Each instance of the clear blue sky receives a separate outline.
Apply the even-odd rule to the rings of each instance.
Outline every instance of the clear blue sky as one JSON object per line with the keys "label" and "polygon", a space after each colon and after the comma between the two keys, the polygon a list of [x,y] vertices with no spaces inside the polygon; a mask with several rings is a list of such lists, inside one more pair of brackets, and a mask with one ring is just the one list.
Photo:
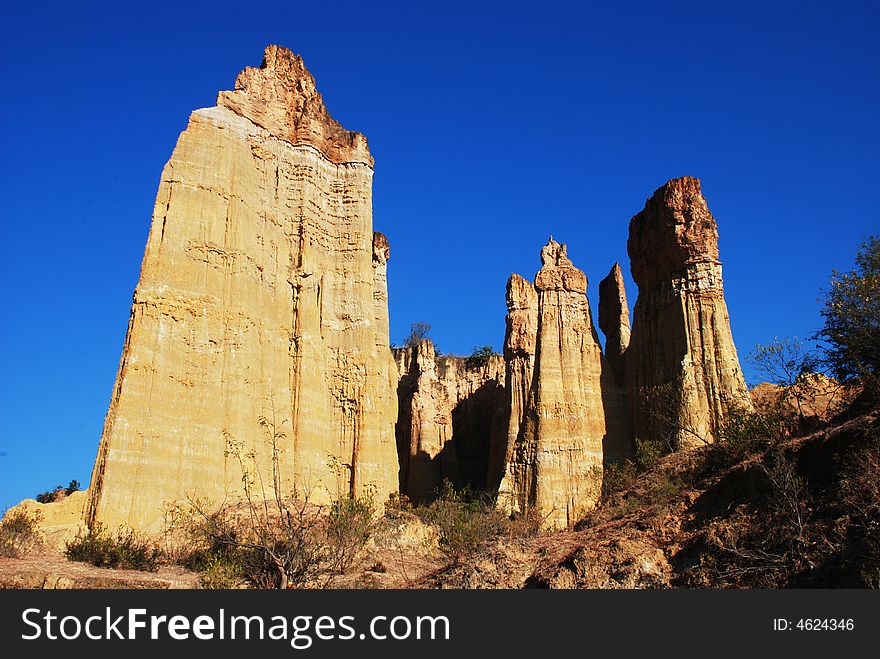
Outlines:
{"label": "clear blue sky", "polygon": [[[682,175],[698,176],[719,225],[728,305],[740,355],[778,335],[808,335],[819,326],[816,298],[833,267],[850,268],[859,241],[880,229],[878,213],[880,86],[880,13],[877,2],[711,3],[465,3],[225,2],[205,3],[16,3],[3,6],[1,33],[3,151],[0,160],[0,310],[0,509],[72,477],[88,482],[118,363],[161,170],[192,110],[213,105],[218,90],[231,89],[239,69],[260,63],[265,44],[280,43],[303,55],[332,113],[345,127],[367,134],[375,158],[374,223],[392,242],[389,278],[392,341],[401,342],[412,321],[428,321],[441,351],[463,353],[488,342],[500,348],[504,330],[504,287],[511,271],[532,277],[548,233],[568,244],[570,258],[587,273],[595,312],[597,283],[618,258],[626,270],[627,222],[659,184]],[[630,304],[637,291],[629,280]]]}

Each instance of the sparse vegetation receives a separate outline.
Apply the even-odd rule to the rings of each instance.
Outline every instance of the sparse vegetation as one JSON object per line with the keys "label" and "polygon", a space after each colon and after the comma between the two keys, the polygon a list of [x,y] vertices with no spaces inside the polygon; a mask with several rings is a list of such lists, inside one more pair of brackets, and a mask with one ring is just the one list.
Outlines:
{"label": "sparse vegetation", "polygon": [[506,534],[510,537],[527,537],[537,533],[540,524],[533,514],[515,514],[509,518],[496,507],[493,499],[485,494],[467,488],[456,490],[448,480],[444,480],[436,498],[429,504],[417,507],[414,512],[428,522],[438,527],[440,549],[457,561],[478,549],[490,540]]}
{"label": "sparse vegetation", "polygon": [[880,588],[880,429],[867,434],[867,441],[857,450],[843,466],[839,490],[839,501],[845,513],[845,523],[834,524],[835,544],[841,548],[842,563],[851,565],[858,582],[872,588]]}
{"label": "sparse vegetation", "polygon": [[635,479],[638,475],[638,469],[635,462],[631,460],[626,460],[621,463],[613,463],[605,465],[602,484],[602,496],[603,500],[607,500],[611,495],[628,487]]}
{"label": "sparse vegetation", "polygon": [[475,347],[472,352],[465,360],[466,368],[475,369],[486,365],[491,358],[498,355],[495,351],[493,346],[489,345],[483,345],[485,346]]}
{"label": "sparse vegetation", "polygon": [[40,531],[40,525],[41,517],[39,512],[29,512],[20,508],[8,513],[0,524],[0,556],[8,558],[19,558],[39,550],[44,543]]}
{"label": "sparse vegetation", "polygon": [[74,539],[66,544],[65,553],[69,560],[89,563],[98,567],[117,569],[129,569],[154,572],[158,570],[162,557],[162,552],[160,548],[131,529],[123,528],[113,535],[100,524],[96,524],[94,528],[85,532],[79,532]]}
{"label": "sparse vegetation", "polygon": [[[228,588],[244,584],[257,588],[281,588],[326,587],[353,565],[370,538],[374,527],[375,508],[371,496],[337,498],[327,509],[311,503],[309,493],[290,492],[285,495],[278,465],[286,437],[273,415],[259,419],[271,457],[271,474],[266,477],[259,470],[254,451],[227,437],[227,454],[238,462],[242,472],[243,498],[237,502],[214,505],[209,501],[191,500],[185,505],[174,506],[166,514],[166,544],[174,548],[169,553],[176,561],[202,573],[201,581],[205,587]],[[341,477],[350,467],[332,458],[328,465]],[[188,548],[185,552],[177,549],[182,545]]]}
{"label": "sparse vegetation", "polygon": [[[710,438],[703,436],[698,430],[698,424],[691,406],[685,403],[690,397],[694,386],[681,376],[664,384],[640,389],[640,393],[643,403],[643,410],[648,423],[648,436],[637,439],[637,451],[639,441],[646,445],[642,449],[648,452],[642,457],[647,458],[658,457],[688,445],[710,444]],[[641,466],[647,466],[650,462],[641,462]]]}
{"label": "sparse vegetation", "polygon": [[326,532],[329,550],[329,558],[330,570],[337,573],[343,573],[350,568],[370,539],[375,528],[375,507],[371,497],[342,497],[333,502],[328,515]]}
{"label": "sparse vegetation", "polygon": [[41,503],[51,503],[70,495],[74,492],[79,491],[81,486],[78,480],[72,479],[66,487],[59,484],[55,488],[48,490],[36,495],[35,500]]}
{"label": "sparse vegetation", "polygon": [[431,325],[422,321],[412,323],[410,332],[404,340],[404,348],[413,348],[423,341],[430,338]]}

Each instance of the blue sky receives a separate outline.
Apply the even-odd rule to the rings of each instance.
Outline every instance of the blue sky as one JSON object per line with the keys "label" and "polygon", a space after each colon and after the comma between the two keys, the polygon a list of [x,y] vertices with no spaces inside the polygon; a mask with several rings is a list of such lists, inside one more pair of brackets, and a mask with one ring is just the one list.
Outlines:
{"label": "blue sky", "polygon": [[[367,134],[375,160],[374,223],[392,242],[389,272],[391,340],[400,343],[413,321],[428,321],[441,351],[467,353],[477,344],[501,345],[504,329],[504,286],[511,271],[532,278],[548,233],[568,244],[570,257],[588,274],[594,311],[598,282],[618,259],[626,270],[627,221],[663,181],[683,175],[698,176],[718,224],[733,333],[741,356],[775,336],[811,334],[819,325],[816,299],[832,268],[849,269],[859,241],[880,229],[876,197],[880,178],[880,11],[876,2],[794,3],[435,3],[213,3],[26,3],[4,5],[0,44],[3,83],[0,218],[0,509],[72,477],[87,483],[113,385],[160,173],[192,109],[213,105],[218,90],[230,89],[240,68],[259,65],[264,45],[278,42],[303,55],[332,114],[346,127]],[[628,279],[631,305],[638,291]]]}

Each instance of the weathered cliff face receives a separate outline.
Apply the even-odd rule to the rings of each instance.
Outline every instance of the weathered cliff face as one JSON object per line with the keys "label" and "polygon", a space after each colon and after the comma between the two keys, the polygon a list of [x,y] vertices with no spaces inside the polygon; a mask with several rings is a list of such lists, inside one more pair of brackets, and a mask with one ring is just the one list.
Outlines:
{"label": "weathered cliff face", "polygon": [[[518,292],[507,297],[512,316],[508,321],[507,354],[514,365],[519,358],[524,370],[528,357],[530,327],[535,327],[534,367],[521,421],[499,492],[499,505],[520,511],[534,511],[549,529],[568,526],[597,504],[601,490],[604,444],[618,445],[626,442],[619,392],[603,357],[593,324],[588,300],[586,276],[567,258],[565,246],[551,240],[541,251],[542,267],[536,276],[534,286],[537,301],[535,321],[523,319],[531,307],[531,295],[521,293],[522,281],[512,278],[509,288]],[[518,405],[513,400],[521,393],[510,386],[511,410]],[[510,331],[521,326],[522,332]]]}
{"label": "weathered cliff face", "polygon": [[205,497],[217,503],[241,495],[243,471],[271,476],[275,436],[280,487],[320,502],[339,495],[373,490],[381,502],[398,487],[394,433],[396,373],[388,345],[386,270],[388,240],[372,231],[372,160],[364,136],[346,130],[330,117],[301,58],[281,47],[268,46],[261,68],[246,68],[236,79],[235,91],[220,93],[216,107],[194,111],[162,175],[119,370],[92,477],[85,517],[113,528],[124,523],[150,532],[159,529],[165,505],[187,497]]}
{"label": "weathered cliff face", "polygon": [[630,223],[628,249],[633,277],[639,288],[630,344],[626,352],[625,388],[637,438],[663,439],[678,447],[710,442],[731,407],[749,407],[749,397],[733,340],[723,290],[721,263],[718,258],[718,228],[702,194],[699,179],[684,177],[670,181],[656,191]]}
{"label": "weathered cliff face", "polygon": [[612,372],[618,385],[623,386],[624,378],[624,354],[629,345],[630,339],[630,329],[629,312],[622,271],[618,262],[614,264],[610,272],[599,284],[599,303],[598,320],[599,326],[606,338],[605,354]]}
{"label": "weathered cliff face", "polygon": [[491,439],[501,421],[498,410],[503,397],[505,376],[503,359],[498,355],[491,356],[483,363],[476,363],[463,357],[449,356],[437,357],[431,340],[424,340],[413,348],[393,348],[398,374],[399,417],[396,429],[400,464],[400,488],[412,501],[419,503],[432,499],[445,478],[458,488],[465,485],[478,489],[485,488]]}

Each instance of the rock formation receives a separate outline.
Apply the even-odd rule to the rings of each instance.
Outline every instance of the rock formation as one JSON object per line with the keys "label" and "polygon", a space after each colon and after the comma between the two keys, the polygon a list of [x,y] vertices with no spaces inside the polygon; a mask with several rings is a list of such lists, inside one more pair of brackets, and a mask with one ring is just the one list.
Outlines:
{"label": "rock formation", "polygon": [[538,295],[533,285],[518,274],[511,274],[506,289],[507,314],[504,348],[506,391],[502,399],[500,411],[504,431],[491,438],[487,486],[496,491],[504,482],[505,488],[500,494],[500,499],[508,499],[512,496],[510,479],[503,480],[507,466],[510,462],[530,395],[536,350],[538,311]]}
{"label": "rock formation", "polygon": [[625,356],[625,385],[636,438],[667,440],[675,446],[689,446],[711,440],[731,407],[749,407],[749,397],[733,341],[723,290],[721,264],[719,260],[717,225],[702,195],[699,179],[684,177],[670,181],[656,191],[630,223],[628,246],[632,275],[639,288],[630,343]]}
{"label": "rock formation", "polygon": [[630,224],[628,251],[638,292],[631,332],[622,272],[617,263],[600,285],[599,324],[606,337],[607,360],[602,353],[586,295],[587,279],[552,237],[541,251],[542,266],[532,284],[516,274],[508,280],[505,354],[482,360],[436,355],[432,342],[390,351],[386,273],[390,250],[387,238],[372,228],[372,159],[364,135],[346,130],[330,116],[302,59],[282,47],[268,46],[261,66],[240,72],[233,91],[220,93],[215,107],[194,111],[162,174],[120,364],[88,492],[40,508],[48,527],[67,537],[86,524],[159,532],[167,507],[188,498],[218,504],[245,496],[243,482],[265,483],[254,496],[296,493],[320,504],[342,495],[371,494],[380,502],[399,489],[417,502],[431,498],[443,481],[498,492],[499,505],[511,511],[534,512],[549,529],[569,526],[598,503],[604,464],[632,456],[633,439],[662,439],[677,447],[711,440],[731,408],[751,406],[733,342],[723,291],[717,227],[695,178],[674,179],[658,189]]}
{"label": "rock formation", "polygon": [[395,369],[388,345],[388,317],[385,266],[389,253],[386,237],[373,233],[371,191],[374,164],[363,135],[346,130],[331,118],[302,59],[282,47],[268,46],[261,68],[246,68],[237,78],[234,91],[219,93],[216,107],[194,111],[163,172],[119,369],[93,473],[86,509],[87,521],[154,531],[159,529],[165,505],[189,496],[219,502],[242,495],[242,473],[270,475],[276,454],[280,488],[308,495],[314,501],[372,490],[380,502],[397,489]]}
{"label": "rock formation", "polygon": [[413,502],[420,503],[432,498],[445,479],[457,487],[467,485],[480,490],[486,485],[490,439],[500,418],[497,412],[504,389],[504,363],[500,355],[494,355],[485,360],[475,360],[454,356],[437,356],[431,340],[424,340],[414,347],[393,349],[398,369],[399,416],[396,430],[400,465],[400,488]]}
{"label": "rock formation", "polygon": [[624,354],[630,342],[630,329],[629,312],[622,271],[618,262],[614,264],[608,276],[601,281],[599,287],[599,303],[598,320],[599,326],[606,338],[605,354],[612,372],[619,386],[623,386],[624,380]]}
{"label": "rock formation", "polygon": [[[523,281],[512,277],[508,287],[509,318],[505,354],[510,356],[511,364],[523,369],[529,358],[531,327],[535,327],[534,367],[522,418],[499,493],[499,504],[515,511],[534,511],[548,528],[566,527],[596,505],[601,492],[604,444],[620,445],[626,441],[618,389],[605,363],[594,327],[587,297],[587,277],[567,258],[565,246],[551,239],[541,252],[542,268],[535,277],[536,319],[524,318],[531,308],[531,294],[522,292]],[[510,386],[511,410],[517,407],[521,389]]]}

